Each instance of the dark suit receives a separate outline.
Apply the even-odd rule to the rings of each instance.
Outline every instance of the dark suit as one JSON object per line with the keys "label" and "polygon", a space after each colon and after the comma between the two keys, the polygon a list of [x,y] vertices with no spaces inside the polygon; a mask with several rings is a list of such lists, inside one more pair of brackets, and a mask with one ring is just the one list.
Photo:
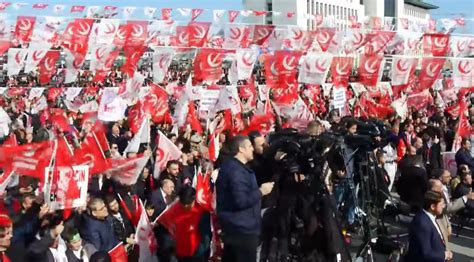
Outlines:
{"label": "dark suit", "polygon": [[150,195],[149,197],[149,201],[154,204],[155,209],[154,213],[152,217],[154,219],[165,210],[167,205],[166,204],[165,200],[163,197],[162,193],[161,188],[157,188],[159,189],[153,191]]}
{"label": "dark suit", "polygon": [[[75,255],[72,250],[68,248],[65,253],[68,262],[83,262],[83,259],[78,259]],[[83,256],[85,257],[86,255],[84,254]]]}
{"label": "dark suit", "polygon": [[445,262],[445,252],[446,248],[442,238],[438,232],[437,229],[429,217],[424,211],[419,211],[411,223],[409,229],[409,249],[405,259],[406,262]]}
{"label": "dark suit", "polygon": [[88,214],[85,214],[80,230],[80,233],[84,241],[93,245],[97,251],[103,251],[108,252],[117,245],[119,241],[114,232],[112,219],[109,215],[106,220],[99,220],[93,217]]}
{"label": "dark suit", "polygon": [[455,160],[457,165],[458,166],[462,164],[469,166],[469,169],[472,170],[474,169],[474,159],[471,155],[469,151],[463,148],[459,149],[461,150],[458,150],[455,156]]}

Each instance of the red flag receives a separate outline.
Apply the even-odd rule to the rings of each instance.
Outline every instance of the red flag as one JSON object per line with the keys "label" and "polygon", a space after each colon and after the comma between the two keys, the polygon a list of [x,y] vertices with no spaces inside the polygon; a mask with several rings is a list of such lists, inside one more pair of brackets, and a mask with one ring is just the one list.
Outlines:
{"label": "red flag", "polygon": [[21,43],[28,43],[30,42],[33,31],[36,21],[36,17],[32,16],[18,16],[16,23],[14,36],[15,40],[19,41]]}
{"label": "red flag", "polygon": [[192,130],[196,131],[198,134],[202,134],[203,132],[203,130],[200,122],[197,115],[195,107],[193,102],[189,102],[191,103],[188,103],[188,112],[186,121],[189,125],[190,124]]}
{"label": "red flag", "polygon": [[93,134],[88,134],[79,148],[76,148],[74,154],[76,156],[75,160],[77,164],[82,165],[88,165],[90,170],[91,175],[94,175],[102,173],[108,169],[109,164],[98,142]]}
{"label": "red flag", "polygon": [[392,80],[391,82],[392,86],[401,86],[406,87],[408,84],[409,77],[412,73],[413,71],[416,67],[418,59],[414,57],[397,56],[393,56],[392,69]]}
{"label": "red flag", "polygon": [[170,20],[171,18],[171,16],[172,8],[162,8],[161,11],[162,16],[161,19],[164,20]]}
{"label": "red flag", "polygon": [[229,22],[232,23],[234,22],[237,17],[240,13],[240,11],[233,10],[229,10],[228,12]]}
{"label": "red flag", "polygon": [[[40,62],[38,66],[39,70],[39,80],[41,84],[46,84],[50,82],[52,77],[56,72],[56,63],[60,57],[60,51],[58,50],[48,50],[46,54]],[[48,89],[48,93],[49,95],[49,91]]]}
{"label": "red flag", "polygon": [[207,210],[207,211],[212,212],[214,209],[213,205],[214,199],[211,189],[211,180],[210,173],[208,172],[204,175],[203,175],[199,172],[196,176],[196,202],[202,207]]}
{"label": "red flag", "polygon": [[258,45],[262,45],[268,38],[273,32],[275,27],[274,25],[256,25],[254,26],[253,39],[253,43]]}
{"label": "red flag", "polygon": [[156,123],[161,123],[165,120],[164,118],[165,114],[169,111],[168,102],[168,95],[164,89],[159,86],[152,83],[151,86],[150,84],[151,89],[149,94],[143,98],[143,109],[146,113],[150,114],[152,121]]}
{"label": "red flag", "polygon": [[220,147],[219,144],[219,133],[215,133],[218,135],[210,134],[209,135],[210,139],[209,140],[209,161],[210,159],[213,163],[214,162],[218,159]]}
{"label": "red flag", "polygon": [[135,240],[139,248],[139,261],[156,261],[156,258],[154,258],[157,247],[156,239],[153,230],[153,228],[148,219],[148,217],[144,208],[141,208],[141,212],[140,217],[138,224],[136,228]]}
{"label": "red flag", "polygon": [[126,46],[142,46],[144,45],[148,35],[148,21],[127,21],[127,25],[128,23],[131,27],[129,36],[126,42],[125,43]]}
{"label": "red flag", "polygon": [[348,86],[349,76],[351,75],[352,67],[354,62],[354,58],[350,57],[334,57],[332,61],[331,68],[332,81],[334,86],[339,87],[346,87]]}
{"label": "red flag", "polygon": [[258,131],[262,134],[268,134],[273,125],[274,121],[275,120],[273,115],[271,114],[268,114],[264,115],[254,115],[251,120],[247,128],[246,128],[240,133],[243,135],[247,135],[251,132],[254,131]]}
{"label": "red flag", "polygon": [[147,48],[148,47],[142,46],[125,46],[123,49],[126,60],[121,69],[122,72],[130,77],[132,77],[135,73],[138,62],[144,53]]}
{"label": "red flag", "polygon": [[65,88],[57,88],[51,87],[53,88],[48,88],[47,100],[50,101],[55,101],[58,96],[60,96],[64,89]]}
{"label": "red flag", "polygon": [[131,33],[133,29],[132,26],[134,25],[130,24],[120,24],[115,34],[114,41],[113,39],[113,44],[120,48],[124,46],[127,43]]}
{"label": "red flag", "polygon": [[359,80],[360,83],[369,86],[376,86],[378,80],[379,72],[383,57],[382,55],[362,55],[360,60],[359,75],[360,79]]}
{"label": "red flag", "polygon": [[281,87],[286,87],[296,82],[297,67],[298,67],[300,57],[302,56],[302,52],[298,51],[276,50],[275,53],[275,65],[278,72],[278,81]]}
{"label": "red flag", "polygon": [[409,95],[407,99],[407,107],[413,107],[419,110],[433,103],[433,98],[430,93],[428,89],[425,89],[424,91],[414,94]]}
{"label": "red flag", "polygon": [[192,22],[187,27],[189,31],[188,34],[188,43],[189,47],[202,47],[206,44],[209,28],[210,30],[211,23],[209,22]]}
{"label": "red flag", "polygon": [[126,250],[122,242],[121,242],[107,253],[109,254],[109,255],[111,259],[111,262],[128,262],[128,259]]}
{"label": "red flag", "polygon": [[188,25],[184,26],[176,26],[176,35],[174,36],[174,40],[172,44],[172,46],[184,47],[188,47],[189,45],[189,32]]}
{"label": "red flag", "polygon": [[49,6],[47,5],[49,4],[40,3],[38,4],[33,4],[32,7],[34,9],[44,9]]}
{"label": "red flag", "polygon": [[51,162],[53,155],[53,147],[51,141],[47,141],[43,142],[23,145],[15,147],[7,148],[0,148],[0,150],[4,149],[11,152],[5,154],[10,155],[11,159],[10,165],[6,167],[5,173],[13,171],[19,174],[32,177],[37,178],[41,181],[45,180],[44,179],[44,172],[45,168],[49,166]]}
{"label": "red flag", "polygon": [[421,91],[422,90],[430,88],[434,83],[438,77],[442,69],[446,59],[442,57],[423,57],[422,60],[421,67],[421,71],[418,78],[420,87]]}
{"label": "red flag", "polygon": [[129,109],[128,114],[129,123],[130,127],[130,131],[135,134],[137,133],[140,128],[141,125],[144,120],[145,116],[142,105],[143,104],[139,101],[133,106]]}
{"label": "red flag", "polygon": [[78,12],[83,12],[85,10],[85,6],[83,6],[75,5],[71,7],[70,11],[71,13]]}
{"label": "red flag", "polygon": [[194,65],[194,70],[200,72],[200,78],[204,81],[216,81],[221,79],[222,73],[222,65],[224,54],[222,49],[215,49],[203,48],[197,56]]}
{"label": "red flag", "polygon": [[203,12],[205,10],[201,9],[192,9],[192,14],[191,21],[193,21],[199,17]]}
{"label": "red flag", "polygon": [[425,34],[423,37],[423,48],[426,53],[430,53],[434,56],[445,56],[447,53],[449,49],[449,41],[450,35],[446,34]]}
{"label": "red flag", "polygon": [[318,43],[322,51],[325,52],[327,51],[331,43],[336,31],[335,28],[319,28],[316,33],[316,40]]}

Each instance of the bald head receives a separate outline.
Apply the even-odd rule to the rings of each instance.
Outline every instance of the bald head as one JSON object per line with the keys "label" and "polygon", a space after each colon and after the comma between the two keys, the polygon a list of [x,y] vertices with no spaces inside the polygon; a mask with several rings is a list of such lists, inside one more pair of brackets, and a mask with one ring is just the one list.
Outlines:
{"label": "bald head", "polygon": [[428,190],[429,190],[441,193],[443,192],[442,190],[443,186],[442,182],[438,179],[430,179],[428,182]]}

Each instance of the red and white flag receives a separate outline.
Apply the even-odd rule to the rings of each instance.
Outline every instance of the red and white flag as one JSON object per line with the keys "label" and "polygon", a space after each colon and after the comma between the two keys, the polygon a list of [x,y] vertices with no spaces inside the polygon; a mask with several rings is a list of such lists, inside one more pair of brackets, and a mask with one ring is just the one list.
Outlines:
{"label": "red and white flag", "polygon": [[298,51],[280,50],[275,50],[275,66],[278,71],[278,82],[282,87],[286,87],[291,84],[295,83],[296,79],[297,69],[302,52]]}
{"label": "red and white flag", "polygon": [[351,74],[354,61],[354,58],[350,57],[334,57],[332,61],[331,69],[331,73],[333,82],[333,85],[337,87],[347,87],[349,79],[350,74]]}
{"label": "red and white flag", "polygon": [[131,28],[129,36],[126,43],[124,44],[127,46],[143,46],[148,36],[148,21],[127,21],[127,24],[131,25]]}
{"label": "red and white flag", "polygon": [[144,14],[147,18],[152,19],[153,19],[156,12],[156,8],[154,7],[144,7]]}
{"label": "red and white flag", "polygon": [[139,97],[139,92],[142,87],[145,80],[145,76],[137,72],[136,71],[132,78],[128,79],[125,86],[125,90],[120,90],[119,93],[120,97],[121,97],[126,101],[128,105],[133,105],[138,101]]}
{"label": "red and white flag", "polygon": [[210,172],[206,172],[206,174],[202,175],[200,171],[199,173],[197,173],[195,177],[196,181],[196,187],[195,185],[196,193],[196,201],[199,205],[205,209],[210,212],[214,211],[215,207],[214,202],[214,197],[211,190],[211,176]]}
{"label": "red and white flag", "polygon": [[157,249],[157,243],[152,224],[150,222],[146,213],[146,210],[141,203],[141,213],[136,230],[135,236],[135,240],[139,248],[139,255],[138,262],[157,262],[158,260],[155,254]]}
{"label": "red and white flag", "polygon": [[79,5],[75,5],[71,7],[70,12],[71,13],[79,12],[83,12],[85,10],[86,6]]}
{"label": "red and white flag", "polygon": [[156,151],[156,155],[154,171],[154,178],[158,178],[161,172],[165,170],[167,162],[171,160],[177,160],[181,157],[182,153],[174,143],[168,139],[161,131],[158,131],[158,143]]}
{"label": "red and white flag", "polygon": [[253,43],[258,45],[262,45],[270,36],[273,32],[275,28],[275,26],[273,25],[254,25],[253,38]]}
{"label": "red and white flag", "polygon": [[358,70],[359,74],[359,82],[362,84],[369,86],[376,86],[379,77],[379,73],[382,62],[383,56],[381,55],[362,55],[360,61],[360,65]]}
{"label": "red and white flag", "polygon": [[233,23],[238,16],[240,12],[238,11],[233,10],[229,10],[228,12],[229,22],[232,23]]}
{"label": "red and white flag", "polygon": [[394,86],[400,86],[407,85],[411,73],[417,65],[418,59],[414,57],[398,56],[393,56],[392,67],[392,79],[391,84]]}
{"label": "red and white flag", "polygon": [[258,50],[254,49],[237,49],[236,52],[237,71],[237,75],[239,80],[248,80],[251,76],[256,61],[258,57]]}
{"label": "red and white flag", "polygon": [[125,158],[127,156],[126,154],[130,152],[133,153],[138,153],[140,145],[140,144],[145,143],[149,143],[150,141],[150,124],[149,117],[150,116],[146,115],[144,121],[143,120],[139,129],[135,134],[133,138],[129,142],[123,153]]}
{"label": "red and white flag", "polygon": [[333,38],[336,32],[335,28],[318,28],[317,30],[316,37],[317,38],[315,38],[320,47],[323,52],[326,52],[331,44]]}
{"label": "red and white flag", "polygon": [[215,162],[218,158],[220,150],[219,139],[219,133],[215,134],[217,135],[212,134],[208,135],[210,136],[209,145],[209,159],[213,162]]}
{"label": "red and white flag", "polygon": [[162,8],[161,11],[161,19],[166,21],[171,19],[172,8]]}
{"label": "red and white flag", "polygon": [[93,175],[100,174],[104,172],[109,168],[109,164],[102,149],[96,136],[92,133],[89,133],[79,147],[74,150],[75,162],[79,165],[85,165],[89,166],[90,173]]}
{"label": "red and white flag", "polygon": [[192,15],[191,20],[192,21],[196,20],[203,12],[205,10],[201,9],[192,9],[191,11]]}
{"label": "red and white flag", "polygon": [[21,69],[24,67],[25,63],[25,59],[27,55],[28,51],[27,49],[15,48],[10,48],[8,51],[7,73],[8,76],[18,75]]}
{"label": "red and white flag", "polygon": [[474,38],[470,37],[456,36],[451,36],[450,39],[450,46],[452,53],[454,57],[467,57],[473,55],[474,55]]}
{"label": "red and white flag", "polygon": [[50,82],[52,77],[56,72],[56,62],[59,60],[60,56],[60,51],[58,50],[48,50],[47,52],[41,61],[38,66],[39,70],[39,78],[40,84],[45,84]]}
{"label": "red and white flag", "polygon": [[46,141],[44,142],[36,143],[19,146],[10,148],[14,152],[12,155],[10,166],[6,168],[6,170],[15,172],[15,173],[41,179],[39,180],[44,180],[44,172],[45,168],[49,166],[51,162],[53,155],[54,147],[51,141]]}
{"label": "red and white flag", "polygon": [[452,75],[454,86],[457,88],[465,88],[474,87],[474,59],[472,58],[451,58],[451,60],[453,68],[453,75]]}
{"label": "red and white flag", "polygon": [[15,39],[13,40],[17,41],[16,45],[19,44],[29,43],[30,42],[34,27],[36,23],[36,17],[32,16],[18,16],[15,28],[15,32],[14,35]]}
{"label": "red and white flag", "polygon": [[302,57],[302,61],[301,66],[299,71],[298,82],[309,84],[321,84],[325,83],[333,59],[333,55],[329,53],[308,53],[307,55]]}
{"label": "red and white flag", "polygon": [[211,82],[216,81],[221,79],[222,75],[222,65],[224,54],[222,49],[216,49],[202,48],[196,58],[194,62],[194,68],[195,72],[199,72],[201,74],[195,76],[195,78],[200,79],[205,82]]}
{"label": "red and white flag", "polygon": [[418,78],[421,91],[422,90],[427,89],[432,87],[432,86],[438,77],[441,71],[446,60],[446,58],[442,57],[424,57],[423,59],[422,57],[421,67],[421,71]]}
{"label": "red and white flag", "polygon": [[168,95],[164,89],[159,86],[152,84],[150,87],[150,91],[143,99],[143,109],[145,113],[150,115],[153,122],[158,123],[163,123],[166,119],[166,115],[169,114]]}
{"label": "red and white flag", "polygon": [[228,48],[232,49],[244,47],[244,42],[247,42],[248,38],[249,38],[250,30],[248,26],[244,24],[228,24],[224,31],[225,38],[223,44],[224,48]]}
{"label": "red and white flag", "polygon": [[449,47],[450,35],[446,34],[440,34],[437,33],[433,34],[425,34],[423,37],[423,48],[425,52],[426,53],[431,54],[434,56],[444,56],[448,53]]}
{"label": "red and white flag", "polygon": [[208,34],[211,24],[210,22],[193,22],[188,25],[188,31],[189,29],[188,36],[188,43],[189,47],[203,47],[206,43],[207,37],[208,39]]}
{"label": "red and white flag", "polygon": [[132,185],[136,183],[139,176],[143,170],[149,159],[149,156],[143,155],[144,156],[139,156],[135,158],[121,159],[110,159],[112,168],[110,168],[105,172],[113,179],[124,185]]}
{"label": "red and white flag", "polygon": [[36,3],[38,4],[33,4],[32,7],[34,9],[44,9],[49,6],[47,5],[49,4],[40,3]]}
{"label": "red and white flag", "polygon": [[127,252],[122,242],[119,243],[119,244],[109,251],[108,252],[109,255],[111,259],[111,262],[128,262]]}

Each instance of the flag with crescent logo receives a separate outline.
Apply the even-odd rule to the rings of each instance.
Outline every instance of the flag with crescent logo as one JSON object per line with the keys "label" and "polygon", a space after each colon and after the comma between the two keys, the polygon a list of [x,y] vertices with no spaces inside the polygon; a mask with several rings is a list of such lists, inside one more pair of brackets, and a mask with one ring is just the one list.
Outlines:
{"label": "flag with crescent logo", "polygon": [[308,53],[307,55],[302,57],[302,61],[299,72],[298,78],[298,82],[302,83],[311,84],[321,84],[325,83],[333,59],[333,55],[329,53]]}
{"label": "flag with crescent logo", "polygon": [[26,44],[30,42],[34,27],[36,23],[36,17],[34,16],[18,16],[17,19],[15,27],[14,37],[14,41],[16,45],[21,44]]}
{"label": "flag with crescent logo", "polygon": [[457,88],[465,88],[474,87],[474,59],[472,58],[451,58],[452,68],[453,66],[453,72],[452,77],[454,86]]}
{"label": "flag with crescent logo", "polygon": [[420,91],[421,90],[431,88],[434,83],[438,77],[443,67],[446,60],[446,58],[442,57],[423,57],[421,63],[421,71],[418,78]]}
{"label": "flag with crescent logo", "polygon": [[448,52],[450,46],[449,41],[450,43],[450,35],[448,34],[432,33],[434,34],[424,34],[423,39],[423,48],[424,52],[428,54],[432,54],[434,56],[445,56]]}
{"label": "flag with crescent logo", "polygon": [[153,227],[148,218],[146,211],[139,199],[141,206],[141,212],[136,229],[135,240],[139,248],[139,252],[138,261],[141,262],[159,262],[156,256],[157,244],[156,238],[154,232]]}
{"label": "flag with crescent logo", "polygon": [[168,161],[172,160],[176,160],[180,158],[182,153],[174,143],[170,140],[160,131],[158,131],[158,142],[156,151],[156,155],[154,171],[154,177],[159,178],[160,173],[166,169],[166,165]]}
{"label": "flag with crescent logo", "polygon": [[359,77],[359,82],[362,84],[369,86],[376,86],[379,77],[379,73],[382,62],[383,56],[381,55],[361,55],[360,60],[360,64],[358,69]]}
{"label": "flag with crescent logo", "polygon": [[332,82],[334,86],[339,87],[346,87],[348,86],[349,78],[352,72],[353,62],[354,64],[354,58],[352,57],[335,57],[332,59],[331,70]]}

